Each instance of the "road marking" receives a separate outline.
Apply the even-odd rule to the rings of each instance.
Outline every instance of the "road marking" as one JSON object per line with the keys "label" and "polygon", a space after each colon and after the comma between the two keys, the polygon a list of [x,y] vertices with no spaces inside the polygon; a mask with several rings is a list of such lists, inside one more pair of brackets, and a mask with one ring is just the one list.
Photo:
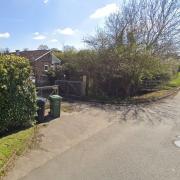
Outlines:
{"label": "road marking", "polygon": [[180,140],[176,140],[175,142],[174,140],[174,144],[176,145],[176,147],[180,148]]}

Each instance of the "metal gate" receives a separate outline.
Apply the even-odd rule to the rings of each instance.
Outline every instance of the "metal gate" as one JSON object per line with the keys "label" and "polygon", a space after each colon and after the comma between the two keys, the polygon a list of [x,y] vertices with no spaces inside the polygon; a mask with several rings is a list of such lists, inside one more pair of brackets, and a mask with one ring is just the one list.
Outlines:
{"label": "metal gate", "polygon": [[159,90],[165,83],[165,81],[159,80],[147,80],[143,81],[143,82],[140,88],[140,89],[146,91],[152,91]]}
{"label": "metal gate", "polygon": [[58,90],[58,86],[56,85],[54,86],[47,86],[39,87],[35,88],[37,89],[37,95],[41,97],[45,97],[44,98],[48,99],[50,95],[57,95],[59,93]]}
{"label": "metal gate", "polygon": [[54,82],[56,83],[54,84],[59,86],[59,95],[63,96],[64,97],[83,97],[85,94],[85,86],[84,82],[80,81],[73,81],[61,80],[57,80]]}

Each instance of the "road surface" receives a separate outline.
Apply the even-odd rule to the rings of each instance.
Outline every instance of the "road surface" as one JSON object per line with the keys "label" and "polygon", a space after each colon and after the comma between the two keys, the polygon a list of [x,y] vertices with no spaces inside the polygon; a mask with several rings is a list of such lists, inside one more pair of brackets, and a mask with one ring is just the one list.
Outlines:
{"label": "road surface", "polygon": [[180,93],[174,96],[160,102],[149,105],[116,106],[108,105],[86,104],[78,103],[72,104],[74,111],[72,112],[63,113],[61,118],[50,122],[40,129],[41,139],[39,146],[18,159],[16,165],[10,172],[5,179],[8,180],[94,180],[180,180],[180,149],[174,145],[174,141],[180,139],[180,110]]}

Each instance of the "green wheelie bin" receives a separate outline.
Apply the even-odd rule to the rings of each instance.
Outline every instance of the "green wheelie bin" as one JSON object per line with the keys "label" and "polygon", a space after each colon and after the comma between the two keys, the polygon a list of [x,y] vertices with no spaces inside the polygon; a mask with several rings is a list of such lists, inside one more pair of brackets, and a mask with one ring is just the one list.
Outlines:
{"label": "green wheelie bin", "polygon": [[50,103],[50,114],[53,118],[57,118],[60,117],[61,105],[62,97],[58,95],[52,95],[49,97]]}

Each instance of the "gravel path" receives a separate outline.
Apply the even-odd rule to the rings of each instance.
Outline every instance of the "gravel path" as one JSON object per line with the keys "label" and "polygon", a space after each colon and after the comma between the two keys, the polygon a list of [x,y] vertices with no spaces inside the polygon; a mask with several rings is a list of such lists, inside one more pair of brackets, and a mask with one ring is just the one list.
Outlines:
{"label": "gravel path", "polygon": [[5,179],[8,180],[37,180],[47,180],[51,179],[56,180],[110,180],[130,180],[134,179],[139,180],[171,180],[180,180],[180,149],[174,145],[174,140],[180,139],[177,135],[180,135],[180,93],[175,96],[149,105],[137,105],[125,106],[103,105],[91,103],[76,103],[70,104],[74,110],[68,113],[62,113],[61,119],[57,119],[43,125],[40,131],[40,142],[39,146],[17,160],[16,166],[12,170]]}

